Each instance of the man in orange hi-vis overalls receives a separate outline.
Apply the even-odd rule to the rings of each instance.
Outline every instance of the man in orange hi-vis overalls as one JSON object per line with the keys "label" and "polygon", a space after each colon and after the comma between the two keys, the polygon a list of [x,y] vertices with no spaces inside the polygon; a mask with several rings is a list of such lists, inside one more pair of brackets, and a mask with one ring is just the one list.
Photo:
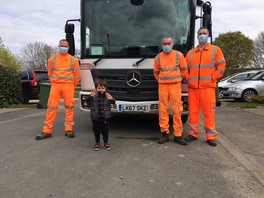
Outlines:
{"label": "man in orange hi-vis overalls", "polygon": [[220,48],[211,44],[207,42],[209,36],[209,32],[207,28],[203,27],[198,30],[198,37],[199,45],[188,52],[186,56],[186,61],[188,65],[188,73],[187,77],[188,85],[188,94],[189,116],[189,129],[188,136],[184,139],[188,142],[195,141],[198,137],[200,117],[200,108],[204,116],[204,127],[206,135],[206,139],[207,143],[211,146],[217,146],[216,139],[217,132],[215,126],[214,118],[214,114],[216,109],[216,98],[215,94],[216,82],[223,74],[225,70],[226,63],[222,52]]}
{"label": "man in orange hi-vis overalls", "polygon": [[80,79],[80,69],[78,60],[74,57],[69,54],[68,51],[69,47],[69,43],[65,39],[59,40],[59,53],[56,55],[51,57],[48,61],[48,71],[49,79],[51,83],[51,87],[48,102],[48,106],[46,115],[46,119],[43,126],[41,134],[36,136],[36,140],[39,140],[52,137],[52,131],[53,125],[55,120],[59,105],[61,96],[63,97],[65,106],[65,121],[64,123],[65,135],[70,138],[74,137],[73,127],[74,123],[73,119],[74,113],[74,90]]}
{"label": "man in orange hi-vis overalls", "polygon": [[169,141],[169,120],[168,107],[170,102],[172,110],[173,116],[173,126],[174,142],[175,142],[181,145],[185,145],[187,144],[182,138],[182,130],[183,130],[181,118],[181,113],[183,109],[182,105],[181,96],[181,86],[182,76],[187,75],[187,65],[184,57],[182,53],[178,51],[172,49],[174,44],[172,37],[168,36],[164,36],[161,42],[162,48],[163,51],[156,56],[154,60],[154,76],[158,82],[159,108],[159,124],[161,133],[161,137],[158,141],[158,143],[162,144]]}

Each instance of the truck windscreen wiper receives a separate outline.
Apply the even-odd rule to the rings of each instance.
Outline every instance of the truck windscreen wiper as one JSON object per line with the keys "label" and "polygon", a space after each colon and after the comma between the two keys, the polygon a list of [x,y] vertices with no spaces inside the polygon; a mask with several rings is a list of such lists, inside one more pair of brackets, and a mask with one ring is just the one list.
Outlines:
{"label": "truck windscreen wiper", "polygon": [[148,56],[146,56],[142,58],[134,63],[133,64],[132,66],[135,67],[137,67],[139,64],[140,63],[150,56],[149,54]]}
{"label": "truck windscreen wiper", "polygon": [[104,58],[104,56],[100,58],[93,62],[93,63],[96,67],[96,64]]}

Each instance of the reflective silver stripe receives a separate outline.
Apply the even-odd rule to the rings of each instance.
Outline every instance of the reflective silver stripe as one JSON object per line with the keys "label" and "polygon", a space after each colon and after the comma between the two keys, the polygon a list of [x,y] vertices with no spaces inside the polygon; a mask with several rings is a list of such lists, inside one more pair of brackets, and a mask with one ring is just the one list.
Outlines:
{"label": "reflective silver stripe", "polygon": [[175,56],[176,66],[178,70],[179,64],[179,51],[176,51],[176,58]]}
{"label": "reflective silver stripe", "polygon": [[65,79],[72,80],[75,78],[72,76],[53,76],[52,74],[51,78],[56,79]]}
{"label": "reflective silver stripe", "polygon": [[210,68],[213,68],[215,66],[214,63],[214,59],[216,48],[217,47],[213,45],[213,46],[210,59]]}
{"label": "reflective silver stripe", "polygon": [[73,71],[79,71],[81,69],[79,68],[74,68]]}
{"label": "reflective silver stripe", "polygon": [[73,72],[73,69],[71,68],[54,68],[53,71],[69,71]]}
{"label": "reflective silver stripe", "polygon": [[190,128],[194,128],[199,129],[199,125],[189,125]]}
{"label": "reflective silver stripe", "polygon": [[217,71],[221,73],[222,74],[224,74],[224,71],[222,69],[218,68],[217,67]]}
{"label": "reflective silver stripe", "polygon": [[43,125],[49,128],[52,128],[53,126],[53,124],[45,124]]}
{"label": "reflective silver stripe", "polygon": [[181,78],[181,75],[176,75],[178,76],[159,76],[159,79],[162,80],[168,80]]}
{"label": "reflective silver stripe", "polygon": [[153,70],[154,73],[158,74],[159,72],[159,70]]}
{"label": "reflective silver stripe", "polygon": [[74,79],[81,79],[81,77],[79,76],[75,76]]}
{"label": "reflective silver stripe", "polygon": [[[169,68],[174,67],[174,68],[170,70],[177,70],[179,67],[179,53],[181,52],[177,51],[176,50],[176,55],[175,59],[176,63],[176,66],[172,66]],[[165,71],[163,70],[167,68],[161,68],[161,64],[160,55],[159,53],[157,56],[158,65],[159,69]]]}
{"label": "reflective silver stripe", "polygon": [[186,64],[186,66],[180,67],[180,69],[181,71],[189,68],[188,67]]}
{"label": "reflective silver stripe", "polygon": [[65,108],[70,109],[74,109],[74,106],[66,106],[65,104]]}
{"label": "reflective silver stripe", "polygon": [[208,128],[205,128],[205,133],[211,135],[212,136],[216,136],[216,132],[215,128],[210,128],[212,129]]}
{"label": "reflective silver stripe", "polygon": [[160,68],[161,67],[160,60],[160,54],[157,55],[158,67]]}
{"label": "reflective silver stripe", "polygon": [[198,131],[195,131],[191,129],[190,131],[189,129],[189,133],[192,134],[198,134]]}
{"label": "reflective silver stripe", "polygon": [[74,57],[72,56],[70,56],[70,64],[69,68],[63,68],[65,69],[61,68],[55,68],[56,58],[57,54],[55,54],[54,57],[52,64],[52,70],[58,71],[61,70],[69,71],[73,71],[72,66],[73,68],[72,64],[73,66],[73,61]]}
{"label": "reflective silver stripe", "polygon": [[194,77],[192,77],[188,78],[188,81],[197,81],[198,80],[198,76]]}
{"label": "reflective silver stripe", "polygon": [[211,68],[211,65],[209,64],[196,64],[194,65],[190,65],[190,68],[199,68],[200,65],[200,68]]}
{"label": "reflective silver stripe", "polygon": [[48,69],[52,69],[52,66],[48,66]]}
{"label": "reflective silver stripe", "polygon": [[71,56],[70,57],[70,69],[72,69],[73,59],[75,57]]}
{"label": "reflective silver stripe", "polygon": [[207,80],[212,81],[212,77],[210,76],[200,76],[200,80]]}
{"label": "reflective silver stripe", "polygon": [[211,108],[212,110],[216,110],[216,106],[212,106]]}
{"label": "reflective silver stripe", "polygon": [[51,110],[57,110],[58,108],[58,106],[48,106],[48,109]]}
{"label": "reflective silver stripe", "polygon": [[225,61],[225,59],[223,58],[215,62],[215,66],[216,66],[221,63]]}
{"label": "reflective silver stripe", "polygon": [[74,124],[74,122],[64,122],[64,125],[69,125],[73,126]]}
{"label": "reflective silver stripe", "polygon": [[172,66],[171,67],[161,68],[159,69],[162,71],[176,70],[178,70],[178,67]]}
{"label": "reflective silver stripe", "polygon": [[[212,81],[212,77],[210,76],[200,76],[199,80],[205,80]],[[198,76],[189,78],[188,77],[188,81],[197,81],[198,80]]]}

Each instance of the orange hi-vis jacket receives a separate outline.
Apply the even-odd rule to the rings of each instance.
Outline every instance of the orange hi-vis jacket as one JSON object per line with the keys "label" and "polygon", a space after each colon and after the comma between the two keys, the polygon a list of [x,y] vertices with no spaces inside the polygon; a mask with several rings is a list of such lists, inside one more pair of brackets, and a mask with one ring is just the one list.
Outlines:
{"label": "orange hi-vis jacket", "polygon": [[199,50],[198,46],[189,51],[186,56],[186,61],[188,65],[188,74],[187,78],[188,82],[188,87],[191,88],[211,88],[216,87],[216,82],[223,74],[225,70],[226,61],[225,60],[222,52],[220,48],[209,43],[208,43],[205,48],[201,51]]}
{"label": "orange hi-vis jacket", "polygon": [[178,51],[174,50],[170,51],[172,52],[168,53],[161,52],[155,57],[154,62],[154,68],[153,73],[154,71],[154,76],[158,82],[158,83],[169,84],[178,83],[182,81],[182,77],[187,75],[188,70],[187,69],[187,65],[185,61],[185,59],[182,53]]}
{"label": "orange hi-vis jacket", "polygon": [[80,79],[80,69],[79,64],[77,58],[74,57],[67,53],[68,54],[62,54],[60,53],[56,55],[51,57],[48,61],[48,71],[49,79],[51,83],[62,84],[66,84],[73,83],[74,87],[79,83]]}

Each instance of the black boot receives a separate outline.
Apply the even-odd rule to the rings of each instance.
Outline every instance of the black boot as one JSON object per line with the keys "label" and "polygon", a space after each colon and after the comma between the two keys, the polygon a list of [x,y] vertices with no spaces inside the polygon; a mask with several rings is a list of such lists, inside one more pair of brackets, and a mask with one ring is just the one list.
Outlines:
{"label": "black boot", "polygon": [[216,144],[215,140],[207,140],[208,145],[216,147],[214,146],[217,146],[217,142]]}
{"label": "black boot", "polygon": [[174,139],[174,143],[175,142],[181,145],[187,145],[187,141],[186,143],[180,135],[180,137],[176,137],[175,135]]}
{"label": "black boot", "polygon": [[169,135],[165,133],[167,132],[162,132],[162,136],[159,138],[158,143],[160,144],[164,144],[164,143],[169,141]]}
{"label": "black boot", "polygon": [[197,140],[197,138],[191,135],[188,135],[185,139],[185,141],[190,142],[195,141],[193,140]]}

